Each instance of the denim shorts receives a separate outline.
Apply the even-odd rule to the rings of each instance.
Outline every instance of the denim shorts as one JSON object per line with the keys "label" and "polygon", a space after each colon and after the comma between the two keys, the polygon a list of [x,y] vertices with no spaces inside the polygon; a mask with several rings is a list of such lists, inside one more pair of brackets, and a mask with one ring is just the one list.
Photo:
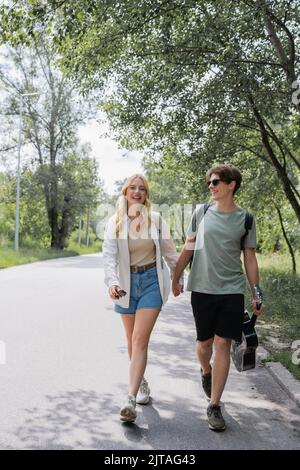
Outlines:
{"label": "denim shorts", "polygon": [[159,286],[157,272],[156,267],[154,267],[149,269],[144,272],[138,273],[131,273],[130,303],[128,308],[124,308],[120,306],[115,304],[114,311],[120,314],[135,314],[136,310],[143,308],[156,308],[160,309],[163,304]]}

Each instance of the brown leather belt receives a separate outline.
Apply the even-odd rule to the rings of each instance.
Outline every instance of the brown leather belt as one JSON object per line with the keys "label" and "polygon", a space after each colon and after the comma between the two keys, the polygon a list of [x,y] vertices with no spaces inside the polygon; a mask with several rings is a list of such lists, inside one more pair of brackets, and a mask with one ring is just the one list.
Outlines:
{"label": "brown leather belt", "polygon": [[152,263],[147,265],[141,266],[130,266],[130,271],[134,273],[146,272],[145,271],[156,266],[156,261]]}

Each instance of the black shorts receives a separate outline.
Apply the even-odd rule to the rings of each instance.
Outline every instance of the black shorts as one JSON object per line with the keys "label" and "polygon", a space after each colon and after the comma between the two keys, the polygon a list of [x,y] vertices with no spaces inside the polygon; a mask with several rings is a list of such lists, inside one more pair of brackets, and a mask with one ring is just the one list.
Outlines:
{"label": "black shorts", "polygon": [[244,309],[244,294],[230,294],[218,295],[201,293],[192,291],[191,300],[197,334],[197,341],[204,341],[214,337],[215,334],[221,337],[241,341],[242,333],[242,328]]}

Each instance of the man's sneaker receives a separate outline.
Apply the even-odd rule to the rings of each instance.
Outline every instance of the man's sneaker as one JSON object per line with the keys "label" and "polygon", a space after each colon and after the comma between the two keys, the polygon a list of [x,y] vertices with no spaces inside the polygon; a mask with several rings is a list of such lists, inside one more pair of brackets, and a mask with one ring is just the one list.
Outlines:
{"label": "man's sneaker", "polygon": [[201,376],[202,386],[205,393],[208,398],[211,398],[212,376],[211,372],[204,374],[201,368]]}
{"label": "man's sneaker", "polygon": [[139,404],[148,404],[150,399],[150,389],[147,381],[143,378],[137,394],[136,403]]}
{"label": "man's sneaker", "polygon": [[207,409],[207,414],[209,427],[211,430],[218,431],[224,431],[226,428],[226,424],[222,415],[221,408],[220,406],[216,405],[209,405]]}
{"label": "man's sneaker", "polygon": [[125,405],[121,408],[120,413],[120,420],[123,421],[130,422],[134,422],[137,416],[136,407],[136,401],[134,396],[132,395],[128,395],[127,401]]}

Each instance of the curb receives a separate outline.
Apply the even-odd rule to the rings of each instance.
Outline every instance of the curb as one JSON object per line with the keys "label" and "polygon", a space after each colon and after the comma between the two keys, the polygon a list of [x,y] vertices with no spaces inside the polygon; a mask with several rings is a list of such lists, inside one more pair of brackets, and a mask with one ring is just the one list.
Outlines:
{"label": "curb", "polygon": [[[300,382],[295,379],[292,375],[281,363],[277,362],[266,362],[265,364],[266,368],[271,375],[275,380],[285,391],[294,402],[300,407]],[[258,359],[261,361],[267,358],[268,352],[260,345],[257,351]]]}

